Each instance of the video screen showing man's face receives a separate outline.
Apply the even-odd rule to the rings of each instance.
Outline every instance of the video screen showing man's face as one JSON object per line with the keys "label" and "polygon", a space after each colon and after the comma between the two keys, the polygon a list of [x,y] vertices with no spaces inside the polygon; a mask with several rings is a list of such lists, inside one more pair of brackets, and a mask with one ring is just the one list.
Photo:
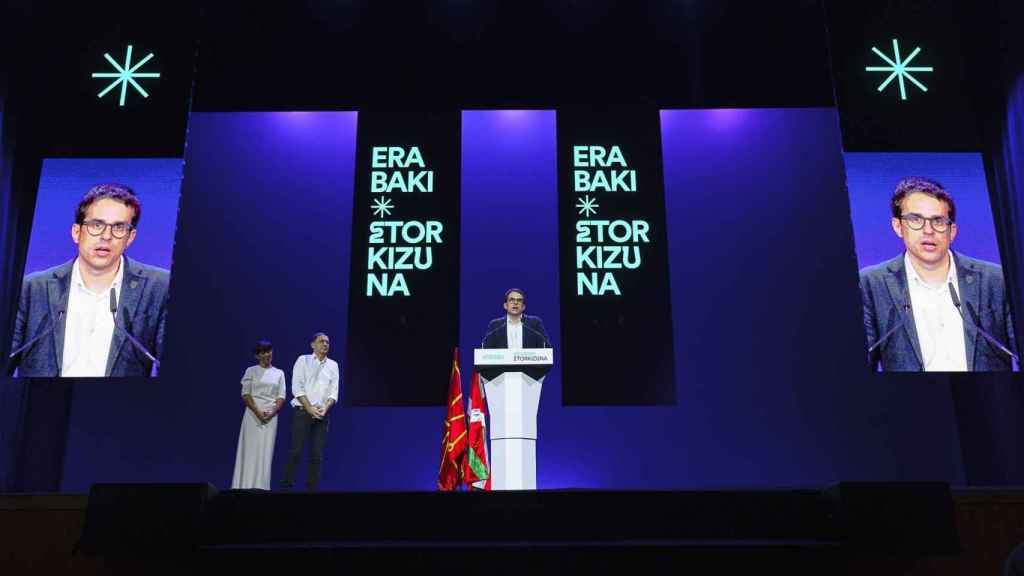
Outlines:
{"label": "video screen showing man's face", "polygon": [[134,240],[136,235],[137,217],[140,211],[135,204],[136,198],[129,188],[118,185],[99,185],[91,190],[92,196],[87,195],[81,205],[79,218],[71,227],[71,237],[78,246],[78,266],[86,270],[88,275],[99,278],[109,275],[116,275],[121,264],[121,257]]}
{"label": "video screen showing man's face", "polygon": [[[938,186],[923,181],[917,182],[908,179],[902,182],[903,189],[899,199],[896,203],[898,215],[894,215],[891,222],[894,231],[898,237],[902,239],[908,257],[916,267],[932,270],[947,270],[951,265],[949,261],[951,245],[956,236],[958,228],[953,217],[952,200],[943,195]],[[929,189],[936,188],[935,192]]]}
{"label": "video screen showing man's face", "polygon": [[51,159],[44,162],[12,339],[8,370],[19,377],[149,377],[158,375],[164,345],[171,260],[182,174],[181,159]]}
{"label": "video screen showing man's face", "polygon": [[845,156],[858,261],[868,364],[877,371],[913,372],[1009,371],[1019,369],[1009,300],[1000,263],[990,202],[980,155],[972,153],[850,153]]}

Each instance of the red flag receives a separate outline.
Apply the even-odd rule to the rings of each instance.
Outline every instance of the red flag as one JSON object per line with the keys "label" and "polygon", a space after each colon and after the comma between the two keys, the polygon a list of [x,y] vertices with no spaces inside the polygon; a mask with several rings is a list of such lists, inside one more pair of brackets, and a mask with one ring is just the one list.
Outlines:
{"label": "red flag", "polygon": [[487,413],[482,385],[479,379],[479,374],[474,371],[471,387],[471,395],[469,413],[469,442],[464,473],[465,481],[471,490],[475,489],[490,490],[490,480],[489,461],[486,442],[487,438],[486,417]]}
{"label": "red flag", "polygon": [[458,348],[455,348],[449,386],[448,401],[438,481],[438,489],[446,491],[452,491],[462,484],[462,463],[466,456],[467,438],[461,381],[458,359]]}

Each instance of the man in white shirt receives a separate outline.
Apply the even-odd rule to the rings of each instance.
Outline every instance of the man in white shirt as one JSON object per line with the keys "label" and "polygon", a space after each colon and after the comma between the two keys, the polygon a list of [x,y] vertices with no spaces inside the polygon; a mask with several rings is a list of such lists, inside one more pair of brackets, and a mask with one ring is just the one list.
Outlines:
{"label": "man in white shirt", "polygon": [[[950,248],[958,233],[955,201],[939,182],[917,177],[900,180],[891,200],[892,228],[905,247],[905,254],[860,271],[860,280],[865,326],[869,347],[876,346],[869,363],[888,371],[1003,371],[1012,369],[1011,356],[1001,348],[1015,349],[1015,338],[1001,268],[994,264],[953,252]],[[979,325],[997,341],[993,342],[978,329]]]}
{"label": "man in white shirt", "polygon": [[311,442],[311,449],[307,482],[308,491],[316,491],[319,482],[323,450],[326,442],[328,429],[328,413],[339,399],[340,369],[337,362],[327,357],[330,346],[329,336],[322,332],[314,334],[311,347],[314,353],[300,356],[296,361],[293,369],[292,384],[293,397],[291,404],[294,410],[292,432],[292,440],[282,486],[283,490],[290,490],[294,484],[295,471],[307,440]]}
{"label": "man in white shirt", "polygon": [[[80,199],[70,233],[77,250],[77,257],[57,267],[28,275],[23,281],[11,350],[19,351],[9,369],[24,377],[53,377],[151,376],[154,363],[125,336],[128,331],[151,353],[159,358],[162,352],[170,276],[168,270],[142,264],[123,255],[136,238],[142,205],[132,189],[122,184],[102,184],[92,188]],[[117,304],[117,330],[111,310],[111,291]]]}

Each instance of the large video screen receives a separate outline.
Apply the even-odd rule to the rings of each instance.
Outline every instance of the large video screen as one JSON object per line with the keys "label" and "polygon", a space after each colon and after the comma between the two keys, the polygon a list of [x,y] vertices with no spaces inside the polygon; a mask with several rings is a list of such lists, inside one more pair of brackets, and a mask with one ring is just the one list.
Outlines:
{"label": "large video screen", "polygon": [[182,159],[61,159],[44,160],[12,341],[9,368],[18,377],[153,377],[158,376],[168,313],[171,260],[178,209],[182,171]]}
{"label": "large video screen", "polygon": [[949,372],[1018,370],[1014,357],[1015,338],[981,155],[977,153],[895,153],[860,152],[844,154],[856,245],[869,365],[876,370],[900,372],[926,371]]}

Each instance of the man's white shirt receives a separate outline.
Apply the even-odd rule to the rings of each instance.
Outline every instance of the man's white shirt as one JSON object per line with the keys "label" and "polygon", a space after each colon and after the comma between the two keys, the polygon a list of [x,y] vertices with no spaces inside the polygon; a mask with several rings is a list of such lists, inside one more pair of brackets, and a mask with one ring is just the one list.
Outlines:
{"label": "man's white shirt", "polygon": [[326,357],[321,361],[316,358],[315,354],[301,355],[296,361],[293,369],[292,386],[292,392],[294,397],[290,402],[292,406],[301,407],[300,396],[305,396],[310,404],[316,406],[325,404],[328,398],[333,399],[336,404],[338,399],[340,380],[340,369],[336,361]]}
{"label": "man's white shirt", "polygon": [[110,288],[114,290],[119,303],[124,270],[124,259],[122,255],[117,274],[110,287],[97,294],[87,288],[81,274],[79,258],[75,260],[72,269],[65,328],[61,372],[61,377],[105,377],[115,325],[110,309]]}
{"label": "man's white shirt", "polygon": [[925,371],[942,371],[946,372],[967,370],[966,349],[963,320],[953,303],[948,284],[952,283],[959,293],[955,262],[951,253],[949,258],[950,264],[946,280],[938,287],[928,285],[917,273],[910,260],[909,255],[905,254],[904,261],[910,298]]}
{"label": "man's white shirt", "polygon": [[507,341],[508,349],[523,349],[523,324],[522,319],[517,323],[512,323],[509,317],[506,317]]}

